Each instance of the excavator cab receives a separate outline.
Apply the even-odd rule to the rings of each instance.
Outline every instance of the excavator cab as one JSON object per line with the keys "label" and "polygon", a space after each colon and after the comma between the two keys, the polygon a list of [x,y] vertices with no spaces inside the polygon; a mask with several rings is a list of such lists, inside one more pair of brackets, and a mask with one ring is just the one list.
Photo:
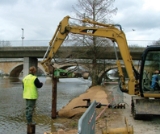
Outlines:
{"label": "excavator cab", "polygon": [[131,104],[132,108],[132,112],[134,119],[142,119],[145,117],[150,117],[154,115],[159,115],[160,111],[160,87],[158,83],[160,83],[160,72],[159,74],[160,66],[160,46],[150,46],[146,48],[142,55],[140,72],[139,79],[139,96],[132,96],[132,100]]}
{"label": "excavator cab", "polygon": [[142,56],[142,60],[140,74],[143,74],[141,75],[140,76],[140,90],[141,96],[147,97],[160,98],[160,47],[154,46],[149,46],[151,47],[147,47]]}

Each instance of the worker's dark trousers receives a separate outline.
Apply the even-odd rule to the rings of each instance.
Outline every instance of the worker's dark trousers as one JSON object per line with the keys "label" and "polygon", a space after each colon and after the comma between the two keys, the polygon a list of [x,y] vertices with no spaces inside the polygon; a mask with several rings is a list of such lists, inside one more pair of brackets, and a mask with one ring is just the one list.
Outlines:
{"label": "worker's dark trousers", "polygon": [[35,106],[36,102],[36,99],[26,99],[26,119],[28,124],[31,123],[32,123],[32,117]]}

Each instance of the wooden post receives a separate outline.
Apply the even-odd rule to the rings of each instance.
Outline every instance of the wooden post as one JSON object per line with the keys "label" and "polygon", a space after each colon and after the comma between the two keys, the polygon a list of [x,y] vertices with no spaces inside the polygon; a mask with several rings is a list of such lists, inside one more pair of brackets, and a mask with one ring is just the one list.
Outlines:
{"label": "wooden post", "polygon": [[35,127],[36,129],[35,125],[37,124],[27,124],[27,134],[35,134]]}
{"label": "wooden post", "polygon": [[59,78],[54,78],[54,76],[52,76],[52,119],[55,119],[57,114],[57,109],[56,111],[57,103],[57,79]]}

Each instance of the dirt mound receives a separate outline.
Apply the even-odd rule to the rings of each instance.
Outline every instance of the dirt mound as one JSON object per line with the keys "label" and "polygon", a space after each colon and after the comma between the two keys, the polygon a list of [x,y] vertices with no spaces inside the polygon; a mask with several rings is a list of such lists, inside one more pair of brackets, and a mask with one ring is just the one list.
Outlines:
{"label": "dirt mound", "polygon": [[103,104],[108,104],[107,97],[107,95],[105,91],[105,88],[101,86],[95,86],[90,88],[87,91],[76,98],[75,98],[72,100],[64,107],[60,110],[59,111],[58,113],[59,117],[63,117],[70,118],[76,115],[77,115],[81,114],[85,112],[86,108],[75,108],[73,107],[82,106],[86,106],[87,104],[87,102],[82,100],[85,99],[90,99],[92,103],[95,99],[97,103],[98,102],[99,102]]}

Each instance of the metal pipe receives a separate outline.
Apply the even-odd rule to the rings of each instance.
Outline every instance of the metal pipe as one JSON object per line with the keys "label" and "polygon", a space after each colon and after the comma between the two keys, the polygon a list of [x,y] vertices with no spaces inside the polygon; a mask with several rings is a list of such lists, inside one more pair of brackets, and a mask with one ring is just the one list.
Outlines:
{"label": "metal pipe", "polygon": [[102,134],[134,134],[133,127],[131,126],[130,125],[127,129],[127,127],[121,128],[110,129],[104,130],[103,129]]}
{"label": "metal pipe", "polygon": [[[54,74],[52,77],[52,119],[55,119],[57,114],[57,109],[56,111],[57,103],[57,83],[58,79],[54,77]],[[53,72],[54,72],[54,71],[53,70]]]}
{"label": "metal pipe", "polygon": [[115,128],[109,129],[111,128],[105,128],[107,129],[102,130],[102,134],[134,134],[134,131],[133,126],[129,126],[126,118],[125,117],[125,121],[126,127],[119,128]]}
{"label": "metal pipe", "polygon": [[35,125],[37,124],[27,124],[27,134],[35,134],[36,125],[35,127]]}

